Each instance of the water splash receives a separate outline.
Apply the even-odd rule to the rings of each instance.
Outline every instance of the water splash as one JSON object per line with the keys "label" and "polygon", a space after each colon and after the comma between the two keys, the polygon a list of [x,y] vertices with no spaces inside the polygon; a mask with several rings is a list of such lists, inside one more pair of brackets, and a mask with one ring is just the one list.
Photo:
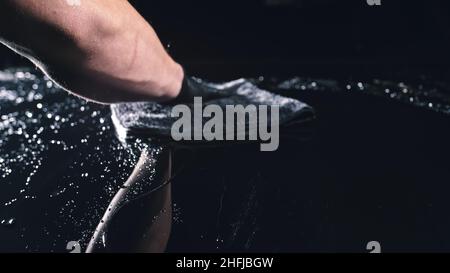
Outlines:
{"label": "water splash", "polygon": [[[138,139],[128,143],[120,142],[117,138],[111,122],[109,107],[93,104],[68,94],[39,72],[28,69],[12,69],[0,72],[0,219],[5,219],[1,226],[10,226],[18,229],[25,249],[29,251],[64,251],[69,238],[80,240],[80,245],[86,245],[112,198],[126,181],[143,151],[147,151],[151,159],[161,152],[160,146]],[[145,185],[136,185],[129,193],[130,199],[148,190],[152,183],[151,175]],[[148,168],[155,167],[150,161]]]}

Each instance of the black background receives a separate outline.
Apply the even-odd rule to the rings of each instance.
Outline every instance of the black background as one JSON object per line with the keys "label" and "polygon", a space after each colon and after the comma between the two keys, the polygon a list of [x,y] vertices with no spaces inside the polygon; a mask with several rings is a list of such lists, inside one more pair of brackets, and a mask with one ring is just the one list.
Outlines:
{"label": "black background", "polygon": [[[208,1],[204,0],[182,1],[167,0],[161,1],[133,0],[132,3],[153,26],[174,58],[197,73],[206,73],[204,67],[220,67],[227,70],[227,75],[252,75],[264,73],[279,73],[284,75],[289,72],[325,75],[344,70],[353,75],[362,69],[382,66],[383,70],[388,69],[394,71],[402,69],[436,70],[439,75],[448,76],[447,65],[450,59],[450,10],[448,1],[382,1],[382,6],[369,6],[365,0],[339,1],[335,0],[246,0]],[[20,65],[26,62],[3,48],[0,52],[2,66]],[[219,77],[218,73],[210,73],[209,77]]]}

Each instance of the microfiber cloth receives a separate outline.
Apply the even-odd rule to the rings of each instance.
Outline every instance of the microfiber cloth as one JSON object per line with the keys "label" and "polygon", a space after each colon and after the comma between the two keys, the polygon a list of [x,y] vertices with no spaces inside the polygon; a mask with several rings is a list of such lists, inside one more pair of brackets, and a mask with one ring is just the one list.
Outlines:
{"label": "microfiber cloth", "polygon": [[[312,119],[314,116],[314,112],[312,108],[306,104],[298,100],[271,93],[261,89],[248,80],[242,79],[220,84],[212,83],[193,77],[189,79],[193,84],[201,87],[208,96],[214,99],[207,99],[202,102],[204,107],[211,105],[217,105],[225,111],[226,105],[241,105],[244,107],[251,105],[257,106],[265,105],[269,107],[276,105],[279,109],[279,123],[280,127]],[[172,117],[171,113],[174,105],[162,104],[154,102],[136,102],[134,103],[123,103],[111,105],[112,115],[112,119],[119,137],[123,138],[127,138],[131,136],[161,138],[170,138],[172,125],[180,118]],[[240,120],[236,122],[245,122],[247,129],[250,124],[248,119]],[[193,110],[194,104],[186,104]],[[248,132],[235,132],[235,134],[245,134]],[[268,118],[270,121],[270,110],[268,110]],[[269,120],[268,125],[271,124]]]}

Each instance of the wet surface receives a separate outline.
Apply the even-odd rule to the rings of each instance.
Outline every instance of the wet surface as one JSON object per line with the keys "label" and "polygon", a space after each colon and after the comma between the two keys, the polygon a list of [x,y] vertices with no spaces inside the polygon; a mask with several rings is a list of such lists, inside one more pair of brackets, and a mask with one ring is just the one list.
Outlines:
{"label": "wet surface", "polygon": [[[113,196],[123,185],[131,173],[143,150],[149,151],[150,157],[155,159],[161,150],[160,146],[142,142],[138,140],[131,144],[126,144],[119,142],[112,128],[109,108],[88,103],[61,90],[37,71],[25,69],[0,72],[0,151],[0,183],[1,191],[0,198],[1,240],[0,251],[28,251],[33,252],[66,251],[66,246],[69,241],[79,241],[83,247],[87,244]],[[142,192],[140,185],[136,185],[129,196]],[[151,176],[146,186],[151,186]]]}
{"label": "wet surface", "polygon": [[[447,216],[450,173],[448,158],[450,154],[449,93],[445,84],[419,80],[413,84],[381,81],[349,82],[295,78],[287,79],[261,79],[253,80],[260,86],[307,103],[315,108],[318,117],[312,124],[304,125],[295,132],[283,132],[278,152],[260,153],[257,145],[243,144],[219,148],[178,149],[174,155],[177,174],[173,181],[174,223],[168,251],[264,251],[268,252],[311,251],[365,251],[368,241],[379,241],[384,251],[450,251],[450,220]],[[46,251],[67,252],[66,246],[69,241],[79,241],[85,246],[115,193],[127,179],[143,150],[149,150],[157,160],[161,147],[140,139],[124,145],[117,139],[110,118],[110,108],[87,103],[60,90],[34,70],[27,73],[21,70],[0,72],[0,221],[0,251]],[[136,189],[137,195],[149,187]],[[152,185],[151,176],[146,186]]]}
{"label": "wet surface", "polygon": [[274,153],[259,153],[256,148],[238,146],[229,149],[197,150],[192,165],[174,182],[174,196],[182,216],[174,227],[172,251],[326,252],[367,252],[366,247],[370,241],[379,241],[384,252],[409,251],[450,251],[449,219],[447,213],[449,207],[450,173],[448,166],[450,127],[448,112],[448,90],[444,84],[422,80],[422,85],[375,81],[366,83],[294,78],[285,80],[262,78],[257,81],[261,86],[298,99],[314,107],[317,114],[315,122],[295,135],[308,137],[295,137],[285,132],[279,150]]}

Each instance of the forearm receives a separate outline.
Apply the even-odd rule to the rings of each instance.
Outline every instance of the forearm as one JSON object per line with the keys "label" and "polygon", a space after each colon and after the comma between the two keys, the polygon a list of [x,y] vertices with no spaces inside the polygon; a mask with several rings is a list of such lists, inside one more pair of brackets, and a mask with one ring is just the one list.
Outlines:
{"label": "forearm", "polygon": [[[2,41],[17,52],[30,59],[66,89],[89,99],[105,103],[127,101],[152,100],[163,101],[175,97],[180,88],[183,75],[181,67],[173,61],[164,49],[152,28],[126,0],[81,0],[80,6],[70,6],[66,0],[7,0],[0,6],[5,14],[0,25]],[[14,32],[6,26],[15,24]]]}

